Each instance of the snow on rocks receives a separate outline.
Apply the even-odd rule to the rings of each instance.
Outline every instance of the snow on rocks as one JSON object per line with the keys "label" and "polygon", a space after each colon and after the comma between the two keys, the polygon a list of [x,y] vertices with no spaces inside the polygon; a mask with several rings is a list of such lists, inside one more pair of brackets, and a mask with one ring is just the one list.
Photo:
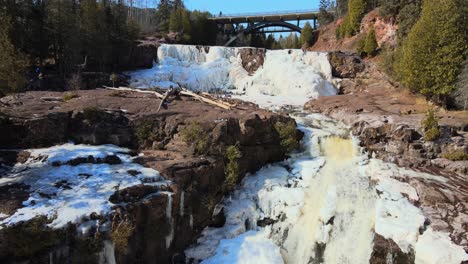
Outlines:
{"label": "snow on rocks", "polygon": [[[23,202],[23,207],[19,209],[13,214],[0,221],[0,228],[31,219],[37,216],[46,216],[53,221],[48,225],[54,228],[61,228],[70,223],[79,223],[93,213],[104,215],[110,212],[113,205],[109,200],[110,196],[116,191],[140,184],[151,185],[163,185],[167,184],[158,172],[134,163],[128,149],[116,147],[112,145],[93,146],[83,145],[66,144],[59,146],[49,148],[28,150],[31,154],[28,160],[23,164],[16,164],[8,176],[0,178],[0,186],[8,184],[21,183],[28,185],[30,194],[29,198]],[[119,162],[105,163],[105,158],[111,156],[118,157]],[[84,163],[67,164],[70,160],[83,159]],[[87,163],[91,156],[92,160],[103,159],[101,163]],[[86,232],[88,225],[81,226],[82,232]]]}
{"label": "snow on rocks", "polygon": [[[321,259],[323,263],[368,263],[372,253],[374,232],[394,241],[404,252],[416,251],[416,263],[458,263],[468,257],[461,246],[455,245],[446,234],[434,231],[427,224],[423,212],[410,202],[417,202],[419,198],[416,190],[407,183],[398,180],[407,177],[414,177],[443,182],[441,177],[400,168],[395,165],[373,159],[367,159],[366,153],[360,153],[356,140],[326,139],[337,132],[341,135],[346,134],[340,124],[335,124],[329,119],[315,115],[297,119],[300,128],[305,134],[302,153],[292,153],[290,160],[268,166],[256,173],[245,177],[238,189],[229,197],[225,198],[222,204],[226,218],[226,225],[220,228],[206,228],[195,245],[185,251],[187,257],[207,263],[244,263],[248,257],[257,256],[256,263],[306,263],[311,259]],[[281,255],[272,254],[276,259],[266,259],[262,257],[265,243],[272,253],[281,247]],[[322,125],[322,129],[316,128],[318,123]],[[257,240],[258,244],[250,243]]]}
{"label": "snow on rocks", "polygon": [[440,263],[449,264],[458,264],[464,261],[468,261],[468,254],[464,251],[462,247],[454,245],[450,239],[449,235],[444,233],[435,231],[429,228],[420,237],[417,242],[415,248],[416,253],[415,258],[415,264],[436,264]]}
{"label": "snow on rocks", "polygon": [[194,91],[206,91],[221,90],[225,92],[230,91],[237,95],[236,97],[253,102],[265,107],[271,107],[277,105],[288,105],[301,106],[310,99],[320,96],[335,95],[338,91],[333,85],[332,70],[327,58],[327,53],[307,52],[300,50],[284,50],[266,51],[265,60],[262,66],[251,76],[243,67],[239,48],[214,47],[204,48],[195,46],[179,45],[162,45],[158,50],[158,63],[151,69],[130,72],[132,86],[139,88],[159,87],[164,88],[183,86]]}
{"label": "snow on rocks", "polygon": [[258,231],[249,231],[231,239],[225,239],[221,240],[219,247],[218,247],[214,256],[204,261],[205,264],[211,264],[228,263],[233,264],[237,263],[242,264],[256,264],[260,263],[277,264],[282,264],[283,262],[281,257],[280,250],[267,236],[266,232]]}

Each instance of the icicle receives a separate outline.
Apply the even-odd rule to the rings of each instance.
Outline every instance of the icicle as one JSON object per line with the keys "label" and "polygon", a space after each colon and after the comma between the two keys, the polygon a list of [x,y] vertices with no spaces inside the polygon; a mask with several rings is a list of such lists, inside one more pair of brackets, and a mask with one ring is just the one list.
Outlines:
{"label": "icicle", "polygon": [[172,193],[168,193],[167,196],[168,202],[167,200],[166,217],[170,225],[170,233],[166,236],[165,241],[166,239],[166,248],[167,250],[170,246],[173,240],[174,234],[174,225],[172,217],[172,200],[173,200],[172,196],[173,194]]}
{"label": "icicle", "polygon": [[185,192],[183,191],[181,192],[180,201],[180,210],[179,212],[180,216],[184,216],[184,200]]}
{"label": "icicle", "polygon": [[100,253],[99,264],[116,264],[115,253],[114,243],[111,241],[107,240],[102,243],[104,243],[104,247],[102,252]]}

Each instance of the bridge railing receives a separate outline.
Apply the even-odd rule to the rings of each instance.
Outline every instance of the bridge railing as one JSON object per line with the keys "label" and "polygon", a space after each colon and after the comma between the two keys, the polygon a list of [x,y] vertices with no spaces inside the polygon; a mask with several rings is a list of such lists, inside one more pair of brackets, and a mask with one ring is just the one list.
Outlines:
{"label": "bridge railing", "polygon": [[221,14],[214,16],[219,18],[232,17],[241,17],[258,16],[262,16],[281,15],[302,14],[307,13],[317,13],[321,10],[317,9],[311,9],[307,10],[292,10],[286,11],[266,12],[260,12],[246,13],[226,14]]}

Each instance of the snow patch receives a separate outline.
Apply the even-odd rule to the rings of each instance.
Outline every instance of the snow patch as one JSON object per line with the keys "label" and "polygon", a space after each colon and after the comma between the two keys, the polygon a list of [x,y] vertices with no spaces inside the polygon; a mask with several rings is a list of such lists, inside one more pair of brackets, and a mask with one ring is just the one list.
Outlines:
{"label": "snow patch", "polygon": [[218,247],[214,256],[202,262],[204,264],[217,264],[221,263],[240,264],[282,264],[283,262],[280,252],[280,248],[267,238],[267,234],[264,232],[249,231],[232,239],[223,239]]}
{"label": "snow patch", "polygon": [[415,250],[416,248],[415,263],[418,264],[437,264],[441,263],[448,264],[458,264],[464,261],[468,261],[468,254],[464,251],[463,247],[455,245],[451,240],[448,234],[440,232],[435,231],[431,228],[428,228],[420,238],[416,244]]}
{"label": "snow patch", "polygon": [[[12,215],[0,221],[0,226],[7,226],[23,221],[27,221],[37,216],[43,215],[54,221],[49,226],[60,229],[70,223],[79,223],[93,212],[103,216],[110,212],[113,205],[109,200],[110,196],[118,190],[141,184],[152,185],[163,185],[167,183],[157,171],[132,162],[132,157],[127,154],[129,150],[111,145],[95,146],[67,144],[50,148],[27,150],[32,154],[26,164],[16,164],[10,174],[0,179],[0,186],[13,183],[23,183],[30,186],[30,197],[23,203],[24,207],[20,208]],[[53,166],[55,162],[65,163],[71,159],[92,157],[99,158],[117,155],[123,163],[114,165],[106,164],[95,164],[85,163],[74,166],[69,165]],[[88,227],[83,225],[80,232],[86,232]],[[134,175],[131,171],[139,173]]]}

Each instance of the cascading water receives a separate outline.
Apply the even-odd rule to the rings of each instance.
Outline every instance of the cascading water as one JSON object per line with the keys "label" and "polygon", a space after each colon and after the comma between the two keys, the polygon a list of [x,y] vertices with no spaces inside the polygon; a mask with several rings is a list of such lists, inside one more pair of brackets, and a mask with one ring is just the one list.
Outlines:
{"label": "cascading water", "polygon": [[[375,234],[394,240],[405,253],[410,247],[415,251],[416,263],[459,263],[468,257],[462,247],[454,245],[446,234],[428,230],[421,236],[419,232],[425,223],[420,209],[409,203],[402,193],[414,198],[414,189],[407,184],[390,179],[409,175],[430,179],[436,176],[411,171],[399,168],[395,165],[368,158],[357,146],[356,139],[334,136],[346,134],[344,127],[324,117],[311,115],[296,119],[305,135],[302,145],[305,150],[301,153],[296,153],[287,161],[269,166],[252,175],[247,175],[237,190],[222,202],[226,218],[226,226],[219,228],[208,228],[204,230],[196,245],[186,250],[186,257],[208,263],[341,263],[349,264],[360,263],[369,263],[373,249],[373,242]],[[430,249],[439,244],[442,250],[436,251]],[[270,223],[263,227],[256,225],[266,221]]]}
{"label": "cascading water", "polygon": [[[186,258],[207,263],[331,263],[369,263],[373,249],[373,243],[375,234],[394,241],[403,252],[415,251],[416,264],[431,263],[459,263],[468,258],[462,247],[453,244],[446,234],[434,231],[429,227],[421,236],[420,231],[424,229],[424,216],[421,210],[409,202],[407,196],[416,201],[419,197],[412,186],[394,179],[407,176],[435,179],[435,176],[402,169],[395,165],[368,158],[362,151],[346,127],[320,115],[301,115],[295,118],[305,135],[302,145],[304,152],[291,154],[291,158],[283,162],[268,166],[253,175],[247,175],[233,194],[223,200],[222,204],[226,218],[226,224],[220,228],[206,228],[196,244],[185,251]],[[193,46],[163,45],[158,49],[158,63],[151,69],[131,73],[133,86],[141,88],[178,86],[179,84],[194,91],[215,91],[231,92],[238,98],[255,102],[264,107],[277,108],[287,105],[300,107],[311,98],[336,94],[326,53],[304,52],[300,50],[266,51],[264,64],[252,76],[243,68],[240,49],[215,47],[207,49]],[[167,212],[172,215],[172,200],[169,195]],[[165,239],[169,248],[174,231]],[[182,195],[179,215],[184,215]],[[433,250],[434,245],[440,246],[441,250]],[[190,215],[191,227],[194,216]]]}
{"label": "cascading water", "polygon": [[[321,140],[320,147],[325,158],[325,165],[311,182],[309,186],[305,191],[305,203],[301,210],[301,215],[296,223],[289,230],[288,236],[283,245],[285,251],[284,256],[287,263],[307,263],[311,259],[322,259],[327,263],[365,263],[369,260],[372,248],[374,216],[371,209],[374,205],[375,195],[369,185],[369,179],[358,170],[356,163],[359,162],[356,147],[351,139],[345,139],[337,137],[326,137]],[[325,245],[325,252],[320,252],[320,246]],[[309,238],[304,241],[304,237]]]}
{"label": "cascading water", "polygon": [[103,251],[100,253],[99,258],[99,264],[116,264],[115,253],[114,245],[112,241],[106,240],[104,243]]}
{"label": "cascading water", "polygon": [[159,87],[163,88],[183,86],[193,91],[218,91],[231,92],[243,99],[254,101],[262,106],[287,105],[301,106],[311,98],[336,94],[337,90],[332,83],[331,66],[328,61],[326,53],[310,52],[305,53],[301,50],[286,50],[266,51],[263,65],[252,76],[242,67],[241,48],[210,47],[206,49],[194,46],[172,45],[162,45],[158,50],[158,63],[151,69],[129,73],[132,78],[131,85],[140,88]]}

